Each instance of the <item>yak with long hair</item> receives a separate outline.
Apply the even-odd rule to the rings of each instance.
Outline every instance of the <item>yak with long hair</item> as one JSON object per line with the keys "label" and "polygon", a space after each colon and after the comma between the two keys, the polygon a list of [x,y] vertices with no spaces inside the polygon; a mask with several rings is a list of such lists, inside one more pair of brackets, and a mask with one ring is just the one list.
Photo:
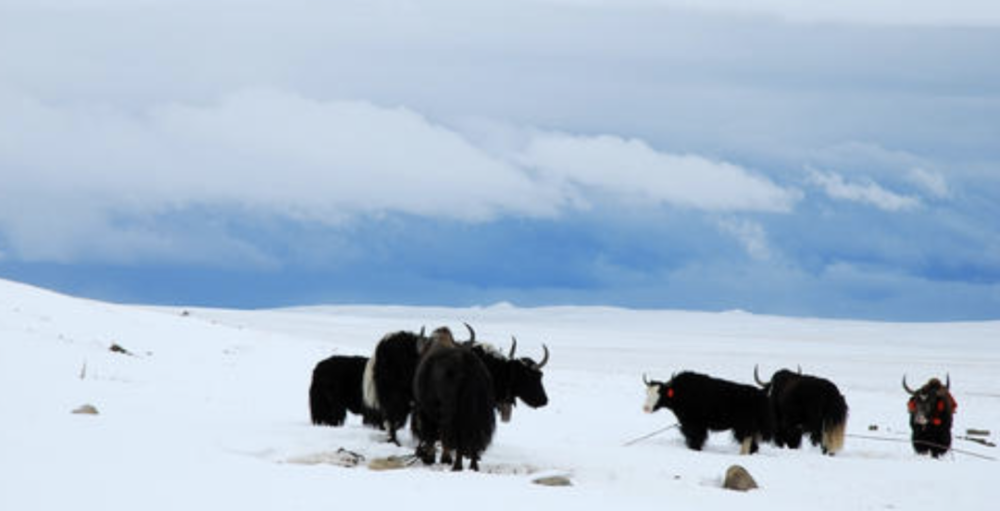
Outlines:
{"label": "yak with long hair", "polygon": [[824,454],[833,455],[843,448],[848,411],[846,400],[834,383],[826,379],[801,373],[783,369],[776,371],[768,382],[761,381],[756,365],[754,371],[754,379],[768,395],[774,421],[774,442],[778,447],[799,448],[804,434],[808,434],[811,442],[814,446],[819,445]]}
{"label": "yak with long hair", "polygon": [[453,471],[463,470],[463,458],[469,458],[471,470],[479,470],[479,461],[482,454],[490,444],[495,430],[495,400],[493,382],[488,370],[480,358],[467,347],[453,346],[440,346],[431,349],[422,359],[417,369],[413,384],[415,399],[413,430],[419,441],[416,454],[424,463],[430,464],[435,461],[437,441],[441,443],[443,450],[441,462],[446,464],[451,463]]}
{"label": "yak with long hair", "polygon": [[309,393],[310,412],[312,423],[317,425],[340,426],[344,424],[348,411],[361,416],[365,425],[380,426],[381,422],[377,413],[365,406],[363,398],[363,375],[369,358],[361,356],[340,356],[334,355],[320,362],[314,367]]}
{"label": "yak with long hair", "polygon": [[950,375],[946,375],[946,381],[943,385],[938,378],[932,378],[923,386],[915,390],[907,386],[905,374],[902,383],[904,390],[910,395],[907,405],[911,430],[911,441],[914,451],[919,454],[930,454],[935,459],[950,450],[952,441],[951,429],[957,404],[950,392]]}

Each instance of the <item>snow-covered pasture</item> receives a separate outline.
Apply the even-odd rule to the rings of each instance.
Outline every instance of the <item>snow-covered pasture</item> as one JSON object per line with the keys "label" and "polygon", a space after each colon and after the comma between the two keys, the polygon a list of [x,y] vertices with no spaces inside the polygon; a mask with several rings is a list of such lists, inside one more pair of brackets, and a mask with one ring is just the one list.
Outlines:
{"label": "snow-covered pasture", "polygon": [[[908,435],[902,374],[914,385],[949,372],[958,406],[954,431],[986,427],[996,442],[1000,418],[1000,322],[908,324],[767,317],[738,312],[702,313],[565,307],[520,309],[508,306],[462,309],[395,307],[323,307],[259,311],[162,308],[116,305],[73,298],[0,280],[0,509],[146,509],[431,509],[728,509],[933,509],[988,510],[1000,503],[1000,464],[959,453],[937,460],[914,456],[908,443],[862,439],[858,434],[905,440]],[[465,320],[475,327],[480,338],[508,349],[511,335],[517,335],[519,353],[539,359],[545,342],[553,354],[544,374],[550,405],[537,411],[518,405],[511,423],[501,424],[483,460],[484,472],[451,473],[438,466],[386,471],[336,466],[337,450],[343,448],[372,458],[413,452],[409,432],[402,432],[403,448],[383,443],[384,433],[365,428],[354,415],[343,428],[313,427],[309,422],[307,391],[313,365],[330,354],[369,354],[379,338],[389,331],[446,325],[461,333]],[[750,383],[755,363],[767,375],[781,367],[795,367],[836,381],[851,407],[846,448],[837,457],[825,457],[812,445],[796,452],[764,445],[759,455],[743,457],[729,434],[714,434],[703,452],[688,451],[676,429],[626,447],[624,442],[675,422],[669,410],[644,415],[642,375],[665,380],[675,371],[689,369]],[[745,494],[718,489],[725,469],[736,462],[748,468],[762,488]],[[570,476],[572,487],[542,487],[530,481],[548,473]],[[996,449],[957,440],[954,446],[996,458]],[[70,414],[86,402],[97,407],[99,416]],[[110,352],[113,342],[133,355]]]}

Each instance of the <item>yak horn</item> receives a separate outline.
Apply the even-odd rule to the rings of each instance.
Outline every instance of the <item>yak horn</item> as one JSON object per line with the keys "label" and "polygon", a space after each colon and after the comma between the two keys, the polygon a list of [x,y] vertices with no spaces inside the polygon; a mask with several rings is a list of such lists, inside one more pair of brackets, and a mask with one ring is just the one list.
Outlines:
{"label": "yak horn", "polygon": [[422,338],[426,336],[425,335],[426,325],[422,326],[418,337]]}
{"label": "yak horn", "polygon": [[541,369],[548,363],[549,359],[549,351],[546,345],[544,343],[543,346],[544,354],[542,359],[536,366],[536,368],[540,370]]}
{"label": "yak horn", "polygon": [[516,337],[512,336],[512,343],[511,348],[508,355],[508,359],[513,359],[516,351],[516,346],[517,344]]}
{"label": "yak horn", "polygon": [[467,323],[463,323],[469,332],[470,334],[470,338],[468,342],[474,342],[476,337],[476,335],[474,329]]}
{"label": "yak horn", "polygon": [[797,371],[799,375],[802,375],[802,372],[801,365],[797,365]]}
{"label": "yak horn", "polygon": [[916,392],[909,387],[906,382],[906,376],[904,373],[902,381],[902,385],[905,391],[910,395],[914,395]]}
{"label": "yak horn", "polygon": [[759,378],[758,371],[758,367],[755,363],[754,374],[754,378],[757,384],[762,387],[766,387],[770,382],[765,383]]}
{"label": "yak horn", "polygon": [[950,391],[950,374],[948,373],[946,373],[946,378],[945,389],[946,391]]}
{"label": "yak horn", "polygon": [[643,382],[646,386],[650,386],[651,384],[648,379],[647,375],[644,372],[642,376],[643,378]]}

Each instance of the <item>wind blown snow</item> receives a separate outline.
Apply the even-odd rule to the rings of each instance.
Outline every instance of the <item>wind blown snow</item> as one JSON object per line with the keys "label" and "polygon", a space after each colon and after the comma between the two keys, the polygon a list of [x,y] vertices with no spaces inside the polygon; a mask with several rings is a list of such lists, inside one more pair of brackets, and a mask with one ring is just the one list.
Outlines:
{"label": "wind blown snow", "polygon": [[[461,309],[345,306],[256,311],[156,308],[88,302],[0,279],[0,509],[174,510],[179,509],[425,509],[454,506],[482,509],[808,509],[992,509],[1000,499],[996,462],[956,452],[938,461],[915,455],[909,445],[905,394],[899,383],[904,372],[912,384],[949,373],[958,407],[954,432],[962,436],[969,427],[989,429],[995,442],[1000,415],[1000,322],[911,324],[764,317],[740,312],[700,313],[567,307],[523,309],[507,306]],[[310,425],[307,395],[313,365],[332,354],[370,355],[377,340],[390,331],[447,325],[460,332],[462,321],[474,325],[480,338],[508,348],[511,334],[518,337],[518,352],[538,359],[544,342],[553,353],[544,378],[551,403],[542,409],[516,408],[511,422],[499,426],[480,473],[451,473],[438,466],[382,471],[340,466],[339,448],[371,458],[411,454],[415,443],[402,431],[403,448],[384,443],[385,433],[364,427],[356,416],[340,429]],[[850,404],[847,445],[837,457],[827,457],[811,446],[795,451],[764,445],[757,456],[742,456],[728,433],[714,434],[703,452],[688,451],[676,429],[625,447],[626,442],[676,421],[668,410],[644,415],[642,374],[665,380],[675,371],[690,369],[741,382],[751,382],[755,363],[764,375],[782,367],[797,367],[836,382]],[[726,469],[735,463],[747,467],[761,488],[742,494],[718,488]],[[566,475],[573,487],[544,487],[530,483],[543,475]],[[996,449],[956,439],[956,448],[996,458]],[[84,404],[96,406],[98,415],[69,413]],[[877,436],[896,441],[877,441],[860,436]],[[115,343],[130,353],[108,350]]]}

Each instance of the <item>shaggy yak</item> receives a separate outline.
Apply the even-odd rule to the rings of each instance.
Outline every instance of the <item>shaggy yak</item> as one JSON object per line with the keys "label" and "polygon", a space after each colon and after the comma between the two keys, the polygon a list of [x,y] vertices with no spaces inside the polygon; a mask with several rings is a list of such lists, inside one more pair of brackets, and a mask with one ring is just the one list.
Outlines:
{"label": "shaggy yak", "polygon": [[433,464],[436,454],[436,442],[440,441],[443,448],[441,463],[453,463],[452,469],[459,472],[463,467],[463,457],[469,458],[471,470],[478,470],[480,456],[490,444],[495,428],[495,401],[492,378],[482,360],[467,347],[447,346],[437,346],[430,349],[417,368],[413,386],[416,400],[412,427],[420,442],[415,453],[425,464]]}
{"label": "shaggy yak", "polygon": [[412,382],[421,353],[429,342],[422,329],[419,334],[403,331],[387,334],[378,344],[364,371],[363,382],[364,405],[377,413],[381,423],[388,432],[390,441],[399,445],[396,433],[406,422],[409,416],[413,399]]}
{"label": "shaggy yak", "polygon": [[313,424],[318,425],[340,426],[344,423],[347,411],[362,416],[365,425],[380,426],[378,414],[366,407],[363,402],[362,380],[368,358],[359,356],[332,356],[316,364],[313,371],[309,394],[311,419]]}
{"label": "shaggy yak", "polygon": [[848,410],[846,402],[836,385],[829,380],[784,369],[776,371],[769,382],[761,382],[756,365],[754,371],[754,378],[768,396],[774,422],[774,443],[780,447],[799,448],[803,434],[808,434],[812,445],[820,445],[823,453],[833,455],[843,447]]}
{"label": "shaggy yak", "polygon": [[644,407],[646,414],[662,408],[667,408],[673,411],[680,424],[680,430],[689,449],[701,450],[710,431],[732,430],[734,438],[741,444],[741,454],[751,454],[757,452],[759,443],[770,439],[772,428],[767,396],[759,388],[715,378],[702,374],[686,371],[675,375],[667,382],[643,380],[647,387],[647,397]]}
{"label": "shaggy yak", "polygon": [[911,437],[912,446],[917,454],[928,454],[936,458],[947,452],[950,448],[952,440],[951,430],[954,412],[957,408],[957,404],[950,392],[950,374],[946,378],[946,383],[942,384],[938,378],[931,378],[925,385],[916,390],[911,389],[907,384],[905,374],[902,383],[904,389],[910,396],[907,406],[910,417]]}

